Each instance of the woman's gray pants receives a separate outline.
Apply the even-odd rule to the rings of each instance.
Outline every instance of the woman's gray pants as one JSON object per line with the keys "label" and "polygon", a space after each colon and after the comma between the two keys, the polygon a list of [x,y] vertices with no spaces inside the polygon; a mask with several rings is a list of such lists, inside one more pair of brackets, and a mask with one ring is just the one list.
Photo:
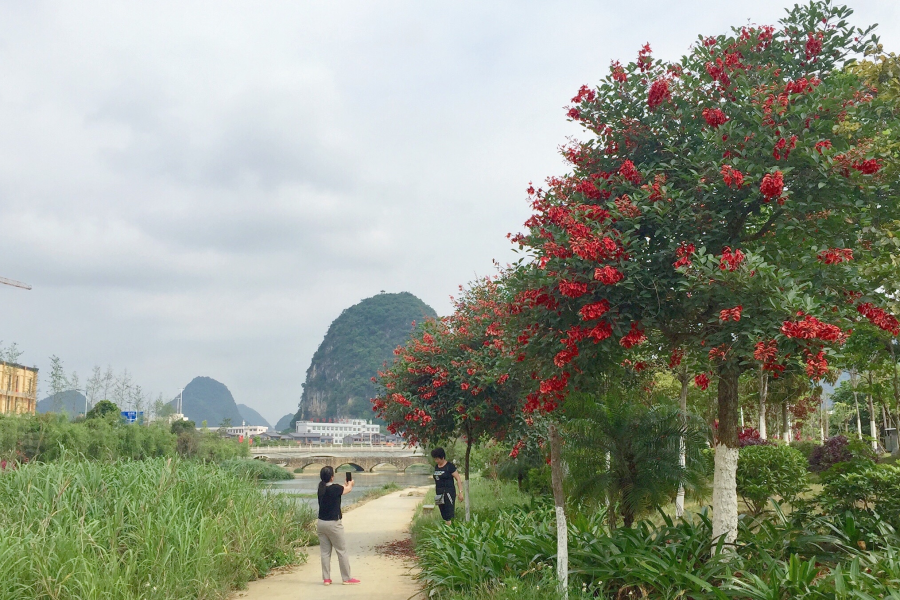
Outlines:
{"label": "woman's gray pants", "polygon": [[317,533],[319,537],[323,579],[330,579],[330,567],[332,547],[337,554],[342,580],[346,581],[351,579],[349,560],[346,550],[343,525],[341,520],[333,521],[317,520]]}

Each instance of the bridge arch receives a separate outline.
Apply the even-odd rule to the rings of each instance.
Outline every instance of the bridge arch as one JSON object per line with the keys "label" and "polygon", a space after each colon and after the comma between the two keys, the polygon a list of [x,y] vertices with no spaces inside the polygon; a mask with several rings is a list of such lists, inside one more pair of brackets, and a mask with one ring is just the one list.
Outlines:
{"label": "bridge arch", "polygon": [[385,461],[373,465],[369,470],[371,472],[376,472],[376,469],[387,466],[392,468],[388,470],[381,470],[387,472],[402,472],[403,468],[399,466],[392,462]]}
{"label": "bridge arch", "polygon": [[[300,465],[300,467],[304,473],[317,471],[327,465],[324,463],[313,461],[314,462],[309,462],[305,464]],[[315,467],[315,469],[308,471],[306,470],[310,467]]]}
{"label": "bridge arch", "polygon": [[351,462],[344,462],[334,467],[336,472],[340,470],[342,466],[343,467],[347,466],[351,467],[354,472],[361,472],[366,470],[363,467],[355,463]]}
{"label": "bridge arch", "polygon": [[405,473],[410,469],[414,467],[420,467],[423,473],[433,471],[433,465],[423,462],[412,462],[401,470]]}

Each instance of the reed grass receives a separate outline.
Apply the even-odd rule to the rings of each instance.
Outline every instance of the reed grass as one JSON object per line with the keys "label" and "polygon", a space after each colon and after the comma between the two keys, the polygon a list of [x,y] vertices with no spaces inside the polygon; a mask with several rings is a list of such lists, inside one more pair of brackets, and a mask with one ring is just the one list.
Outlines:
{"label": "reed grass", "polygon": [[176,459],[153,458],[142,461],[96,462],[64,458],[54,463],[33,463],[0,473],[0,600],[49,599],[57,600],[202,599],[222,598],[275,567],[304,559],[297,549],[309,541],[313,513],[307,506],[276,494],[267,495],[251,480],[235,476],[214,465]]}

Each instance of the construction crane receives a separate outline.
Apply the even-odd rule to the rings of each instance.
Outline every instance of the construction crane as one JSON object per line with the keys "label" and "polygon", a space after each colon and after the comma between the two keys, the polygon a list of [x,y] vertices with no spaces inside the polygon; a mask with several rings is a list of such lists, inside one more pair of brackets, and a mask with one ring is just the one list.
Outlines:
{"label": "construction crane", "polygon": [[2,277],[0,277],[0,283],[20,288],[27,290],[31,290],[33,286],[18,281]]}

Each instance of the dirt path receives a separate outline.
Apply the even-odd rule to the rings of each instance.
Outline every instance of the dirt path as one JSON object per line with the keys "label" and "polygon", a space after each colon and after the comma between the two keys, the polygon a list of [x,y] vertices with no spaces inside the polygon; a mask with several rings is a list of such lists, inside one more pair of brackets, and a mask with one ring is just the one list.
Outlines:
{"label": "dirt path", "polygon": [[343,519],[352,575],[362,581],[361,585],[347,586],[341,584],[336,554],[332,556],[332,576],[336,583],[326,588],[322,583],[319,545],[308,548],[309,557],[306,563],[292,569],[249,584],[248,589],[234,593],[231,598],[245,600],[294,600],[310,598],[389,600],[405,600],[419,596],[418,587],[410,576],[411,564],[399,558],[386,556],[374,550],[377,546],[409,537],[408,528],[417,506],[432,487],[421,487],[395,492],[368,502],[345,513]]}

